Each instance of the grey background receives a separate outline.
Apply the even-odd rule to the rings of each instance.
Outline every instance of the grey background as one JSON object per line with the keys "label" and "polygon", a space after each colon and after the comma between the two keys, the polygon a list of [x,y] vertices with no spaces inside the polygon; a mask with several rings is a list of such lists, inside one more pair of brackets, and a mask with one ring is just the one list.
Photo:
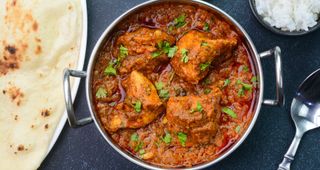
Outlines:
{"label": "grey background", "polygon": [[[294,135],[294,126],[289,114],[291,101],[296,88],[305,77],[320,66],[320,50],[319,46],[320,38],[320,30],[301,37],[289,37],[277,35],[265,29],[254,17],[251,11],[247,0],[211,0],[209,2],[221,8],[234,18],[245,28],[255,44],[258,51],[262,52],[277,45],[281,47],[283,56],[284,85],[287,102],[284,108],[275,108],[263,106],[255,126],[249,136],[241,146],[227,158],[208,169],[276,169],[288,147]],[[123,170],[128,169],[143,169],[128,161],[110,147],[99,133],[94,123],[79,129],[72,129],[66,124],[62,133],[53,149],[42,164],[40,169],[119,169]],[[91,52],[97,40],[107,26],[117,17],[127,10],[144,1],[142,0],[88,0],[88,42],[85,69]],[[305,135],[302,141],[294,162],[291,169],[320,169],[320,130],[315,130]],[[262,61],[263,65],[265,80],[265,97],[274,97],[274,61],[271,59]],[[82,80],[75,104],[76,111],[78,115],[87,116],[89,113],[85,97],[85,93],[84,80]]]}

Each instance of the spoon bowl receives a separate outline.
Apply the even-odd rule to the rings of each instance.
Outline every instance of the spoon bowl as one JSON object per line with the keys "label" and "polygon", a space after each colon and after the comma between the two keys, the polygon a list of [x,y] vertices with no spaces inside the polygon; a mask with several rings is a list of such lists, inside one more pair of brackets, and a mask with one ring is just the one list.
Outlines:
{"label": "spoon bowl", "polygon": [[290,170],[290,166],[293,160],[301,139],[304,134],[305,133],[310,130],[320,127],[320,68],[307,77],[301,84],[298,89],[292,102],[291,107],[291,116],[294,122],[296,130],[295,136],[287,152],[285,155],[283,160],[279,166],[277,170]]}

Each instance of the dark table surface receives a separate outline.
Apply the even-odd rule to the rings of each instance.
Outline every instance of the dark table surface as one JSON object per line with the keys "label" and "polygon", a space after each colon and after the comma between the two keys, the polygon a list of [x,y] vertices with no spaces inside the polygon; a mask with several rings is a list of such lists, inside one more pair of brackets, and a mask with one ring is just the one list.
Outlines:
{"label": "dark table surface", "polygon": [[[282,50],[284,85],[287,102],[283,108],[278,108],[263,106],[257,121],[253,129],[248,137],[238,149],[225,159],[207,169],[276,169],[282,159],[284,154],[289,146],[294,135],[294,125],[289,115],[291,101],[294,93],[301,81],[310,73],[320,67],[320,30],[304,36],[298,37],[290,37],[277,35],[265,29],[254,17],[251,11],[247,0],[210,0],[209,2],[217,6],[225,11],[239,22],[243,26],[250,36],[256,46],[257,50],[261,52],[276,46],[280,46]],[[109,146],[97,129],[93,123],[82,128],[72,129],[66,124],[56,144],[39,169],[119,169],[123,170],[128,169],[143,169],[124,158]],[[99,37],[107,26],[117,17],[130,8],[144,1],[145,0],[88,0],[88,42],[85,69],[91,52]],[[291,169],[320,169],[320,130],[315,130],[306,134],[301,143]],[[275,91],[274,84],[274,60],[262,60],[265,79],[265,97],[274,97]],[[89,111],[87,105],[85,97],[85,89],[84,80],[82,80],[80,86],[75,103],[75,107],[77,114],[84,116],[89,115]]]}

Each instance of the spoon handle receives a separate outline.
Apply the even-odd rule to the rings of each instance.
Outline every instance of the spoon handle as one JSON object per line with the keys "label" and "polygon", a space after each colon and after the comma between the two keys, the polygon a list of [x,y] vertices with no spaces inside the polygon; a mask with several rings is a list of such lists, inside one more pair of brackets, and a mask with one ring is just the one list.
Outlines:
{"label": "spoon handle", "polygon": [[302,135],[298,135],[296,134],[288,150],[284,156],[284,157],[283,161],[279,164],[278,170],[290,170],[290,166],[293,160],[294,160],[294,155],[295,157],[296,152],[301,140]]}

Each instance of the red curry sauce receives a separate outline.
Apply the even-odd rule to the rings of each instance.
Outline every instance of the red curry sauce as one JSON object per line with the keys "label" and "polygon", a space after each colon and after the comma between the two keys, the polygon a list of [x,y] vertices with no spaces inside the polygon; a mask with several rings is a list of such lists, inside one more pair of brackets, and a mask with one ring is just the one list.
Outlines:
{"label": "red curry sauce", "polygon": [[174,3],[167,3],[147,8],[132,16],[124,22],[120,24],[119,28],[107,42],[101,51],[95,64],[92,81],[92,87],[95,110],[98,114],[102,123],[113,139],[121,147],[144,161],[163,167],[188,167],[213,160],[219,156],[237,141],[246,129],[252,117],[252,109],[257,88],[257,80],[245,45],[241,38],[231,25],[215,14],[196,6],[182,5]]}

